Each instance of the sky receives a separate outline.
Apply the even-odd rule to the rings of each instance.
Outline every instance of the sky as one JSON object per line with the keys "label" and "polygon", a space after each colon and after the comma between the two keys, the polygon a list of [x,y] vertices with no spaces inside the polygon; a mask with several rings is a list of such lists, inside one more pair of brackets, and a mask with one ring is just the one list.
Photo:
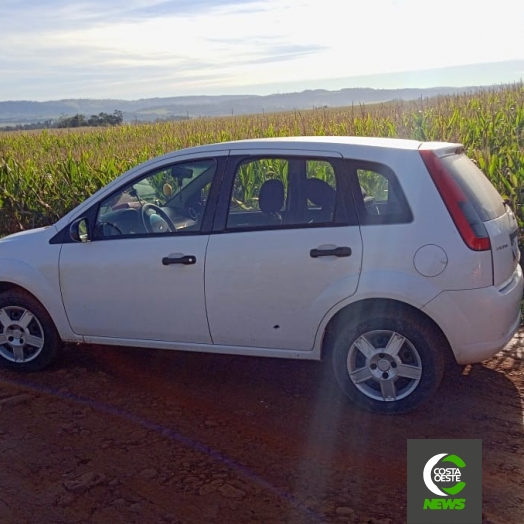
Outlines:
{"label": "sky", "polygon": [[[53,100],[71,98],[133,99],[185,95],[266,94],[316,88],[371,87],[384,88],[429,87],[440,85],[477,85],[518,81],[524,77],[524,0],[137,0],[0,0],[1,47],[0,60],[0,100]],[[478,67],[478,63],[512,62],[501,69]]]}

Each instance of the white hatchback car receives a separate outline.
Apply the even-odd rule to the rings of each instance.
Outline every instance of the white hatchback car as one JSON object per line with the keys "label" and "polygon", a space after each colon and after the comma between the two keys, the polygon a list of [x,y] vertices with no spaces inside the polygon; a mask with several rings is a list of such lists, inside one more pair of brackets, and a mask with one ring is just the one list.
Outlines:
{"label": "white hatchback car", "polygon": [[435,392],[443,375],[448,357],[463,365],[487,359],[504,347],[519,326],[523,281],[519,261],[517,220],[493,186],[457,144],[359,137],[297,137],[222,143],[177,151],[147,162],[123,174],[51,226],[8,236],[0,241],[0,363],[26,372],[43,368],[53,359],[61,341],[303,359],[331,358],[336,380],[349,398],[363,408],[384,414],[410,411]]}

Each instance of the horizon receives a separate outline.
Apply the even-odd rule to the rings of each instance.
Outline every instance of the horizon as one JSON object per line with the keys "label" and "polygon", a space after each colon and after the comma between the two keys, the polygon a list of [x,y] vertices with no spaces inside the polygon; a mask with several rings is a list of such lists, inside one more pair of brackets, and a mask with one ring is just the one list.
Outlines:
{"label": "horizon", "polygon": [[[524,61],[510,61],[487,64],[470,64],[462,66],[415,71],[408,71],[374,75],[366,77],[350,77],[342,79],[325,79],[322,84],[342,85],[342,87],[314,87],[315,81],[311,81],[300,84],[293,83],[297,90],[278,90],[260,94],[251,92],[212,94],[191,94],[156,96],[133,98],[119,98],[115,97],[97,98],[88,96],[73,98],[58,98],[43,100],[19,99],[0,100],[0,103],[15,103],[24,102],[37,103],[60,102],[74,100],[97,101],[113,101],[136,102],[142,100],[199,97],[206,97],[235,96],[257,97],[296,94],[319,91],[325,91],[334,93],[347,90],[400,91],[418,90],[461,89],[486,89],[494,87],[500,87],[524,82]],[[427,82],[428,73],[431,77],[439,76],[443,78],[461,78],[455,72],[462,72],[462,78],[466,77],[463,72],[468,69],[475,70],[478,74],[479,68],[483,70],[482,78],[492,78],[496,81],[489,83],[456,83],[450,82],[439,85]],[[387,85],[389,79],[401,76],[420,76],[426,78],[426,85],[408,85],[401,87],[376,87],[372,85],[364,85],[360,83],[363,79],[370,80],[370,84],[383,83]],[[513,78],[506,81],[499,79],[505,76]],[[523,68],[522,72],[512,73],[516,69]],[[491,68],[486,75],[485,67]],[[474,74],[469,77],[475,79]],[[345,84],[353,84],[351,87]]]}
{"label": "horizon", "polygon": [[0,101],[45,101],[75,99],[108,99],[133,100],[182,96],[247,95],[265,95],[317,89],[338,90],[345,88],[400,89],[438,87],[463,87],[517,82],[524,77],[524,48],[520,41],[520,22],[524,17],[524,3],[519,0],[498,0],[496,9],[490,4],[480,5],[472,0],[428,0],[422,14],[418,0],[287,0],[89,0],[73,5],[67,0],[51,0],[44,5],[35,0],[6,0],[2,10],[4,20],[10,20],[2,32],[6,51],[0,58],[3,81],[0,87]]}

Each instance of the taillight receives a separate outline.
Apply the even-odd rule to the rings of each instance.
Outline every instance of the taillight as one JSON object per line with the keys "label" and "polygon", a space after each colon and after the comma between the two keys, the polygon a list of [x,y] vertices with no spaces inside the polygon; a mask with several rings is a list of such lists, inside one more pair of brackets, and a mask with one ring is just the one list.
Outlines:
{"label": "taillight", "polygon": [[444,202],[457,229],[465,243],[471,249],[477,251],[491,250],[491,243],[486,229],[476,210],[464,192],[445,167],[433,150],[427,149],[421,149],[419,152],[434,183],[441,197]]}

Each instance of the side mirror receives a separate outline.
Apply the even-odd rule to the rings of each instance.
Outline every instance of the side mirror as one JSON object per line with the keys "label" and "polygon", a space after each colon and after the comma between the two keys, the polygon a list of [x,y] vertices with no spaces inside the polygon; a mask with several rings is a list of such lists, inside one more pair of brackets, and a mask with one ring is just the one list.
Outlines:
{"label": "side mirror", "polygon": [[89,231],[88,222],[87,218],[81,218],[74,221],[71,225],[69,230],[71,239],[75,242],[86,242],[90,241],[89,235]]}

